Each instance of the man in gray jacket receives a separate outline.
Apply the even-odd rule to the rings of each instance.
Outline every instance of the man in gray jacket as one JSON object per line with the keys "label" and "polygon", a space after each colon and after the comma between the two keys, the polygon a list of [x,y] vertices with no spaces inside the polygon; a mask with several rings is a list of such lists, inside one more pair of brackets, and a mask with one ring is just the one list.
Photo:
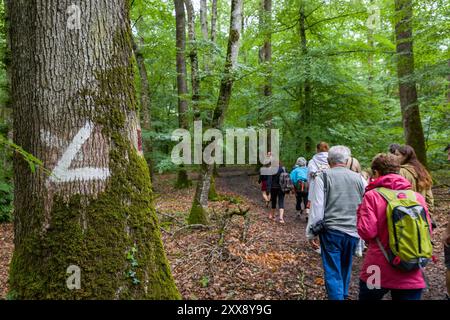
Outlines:
{"label": "man in gray jacket", "polygon": [[307,238],[311,241],[311,245],[316,249],[318,245],[313,238],[318,235],[320,239],[320,246],[324,272],[325,283],[329,300],[342,300],[347,299],[351,273],[353,254],[359,241],[356,225],[357,219],[357,209],[362,200],[367,183],[362,176],[348,169],[346,165],[351,153],[349,148],[344,146],[335,146],[329,150],[328,155],[329,169],[318,175],[312,190],[310,190],[311,210],[306,232]]}

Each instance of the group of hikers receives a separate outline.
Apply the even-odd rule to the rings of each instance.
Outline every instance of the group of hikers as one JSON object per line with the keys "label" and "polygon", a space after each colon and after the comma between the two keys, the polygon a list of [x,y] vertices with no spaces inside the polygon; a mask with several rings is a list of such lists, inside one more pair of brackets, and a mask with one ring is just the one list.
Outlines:
{"label": "group of hikers", "polygon": [[[389,291],[393,300],[420,300],[427,283],[424,268],[429,262],[437,260],[433,254],[432,233],[436,226],[432,218],[434,207],[431,175],[418,159],[413,148],[408,145],[390,144],[388,153],[380,153],[373,158],[370,170],[363,171],[358,160],[351,155],[351,150],[345,146],[334,146],[330,148],[326,142],[320,142],[312,159],[308,161],[303,157],[299,157],[290,173],[286,169],[280,162],[276,174],[269,174],[262,167],[259,178],[263,199],[267,208],[270,204],[269,219],[276,221],[277,203],[279,212],[278,222],[284,224],[284,202],[286,194],[294,193],[296,198],[296,211],[298,217],[305,216],[307,221],[306,236],[312,248],[321,255],[327,294],[330,300],[344,300],[349,298],[349,288],[352,268],[353,256],[364,256],[359,278],[359,300],[381,300]],[[450,294],[450,222],[443,238],[447,285],[447,300]],[[271,154],[269,152],[266,167],[270,165]],[[446,149],[450,162],[450,144]]]}

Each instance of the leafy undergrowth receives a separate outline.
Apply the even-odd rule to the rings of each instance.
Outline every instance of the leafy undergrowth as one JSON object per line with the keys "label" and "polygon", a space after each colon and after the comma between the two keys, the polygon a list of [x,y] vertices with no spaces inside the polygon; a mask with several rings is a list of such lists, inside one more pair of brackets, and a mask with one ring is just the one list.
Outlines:
{"label": "leafy undergrowth", "polygon": [[[195,226],[191,228],[187,226],[186,221],[196,186],[181,190],[173,188],[176,175],[157,175],[154,183],[155,197],[155,205],[160,222],[164,244],[176,283],[184,299],[326,299],[320,256],[308,247],[304,233],[306,225],[305,217],[297,218],[294,213],[294,196],[287,196],[286,201],[286,224],[282,225],[267,218],[267,210],[260,199],[260,193],[256,176],[249,176],[245,170],[223,170],[216,181],[220,200],[210,203],[211,221],[209,226]],[[437,207],[434,217],[439,226],[434,236],[435,253],[441,260],[426,267],[430,287],[423,299],[442,299],[445,292],[443,253],[441,238],[446,226],[450,206],[447,188],[434,189]],[[5,298],[7,290],[7,271],[13,248],[12,224],[0,224],[0,298]],[[357,299],[359,270],[362,260],[355,257],[350,292],[351,299]]]}

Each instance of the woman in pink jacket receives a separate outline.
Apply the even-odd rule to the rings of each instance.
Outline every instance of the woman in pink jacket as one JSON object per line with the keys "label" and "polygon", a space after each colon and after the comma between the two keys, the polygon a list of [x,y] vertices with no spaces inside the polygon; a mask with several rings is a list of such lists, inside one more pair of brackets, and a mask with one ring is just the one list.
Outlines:
{"label": "woman in pink jacket", "polygon": [[[358,210],[357,230],[360,236],[368,245],[368,250],[366,254],[360,274],[360,287],[359,300],[381,300],[386,293],[390,291],[393,300],[420,300],[424,288],[426,288],[426,284],[420,269],[406,272],[396,269],[390,265],[377,243],[375,238],[379,238],[384,248],[388,248],[389,244],[389,239],[386,210],[387,202],[375,189],[381,187],[396,190],[404,190],[411,189],[410,182],[398,174],[400,167],[398,158],[390,154],[379,154],[372,160],[372,169],[375,180],[367,186],[365,196]],[[417,201],[425,208],[429,225],[431,225],[431,222],[425,200],[419,193],[416,193]],[[378,286],[376,283],[377,277],[379,281]]]}

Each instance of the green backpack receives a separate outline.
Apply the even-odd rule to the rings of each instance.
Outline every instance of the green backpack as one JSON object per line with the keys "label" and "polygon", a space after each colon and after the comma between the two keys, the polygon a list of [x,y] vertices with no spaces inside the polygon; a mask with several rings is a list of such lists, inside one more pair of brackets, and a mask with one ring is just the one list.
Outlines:
{"label": "green backpack", "polygon": [[411,190],[393,190],[385,188],[377,188],[377,192],[384,197],[387,202],[387,210],[386,208],[389,238],[389,249],[386,251],[378,237],[376,240],[385,257],[393,267],[397,268],[404,271],[410,271],[416,269],[425,267],[430,260],[434,259],[432,255],[433,249],[431,238],[430,228],[424,207],[417,201],[415,193]]}

